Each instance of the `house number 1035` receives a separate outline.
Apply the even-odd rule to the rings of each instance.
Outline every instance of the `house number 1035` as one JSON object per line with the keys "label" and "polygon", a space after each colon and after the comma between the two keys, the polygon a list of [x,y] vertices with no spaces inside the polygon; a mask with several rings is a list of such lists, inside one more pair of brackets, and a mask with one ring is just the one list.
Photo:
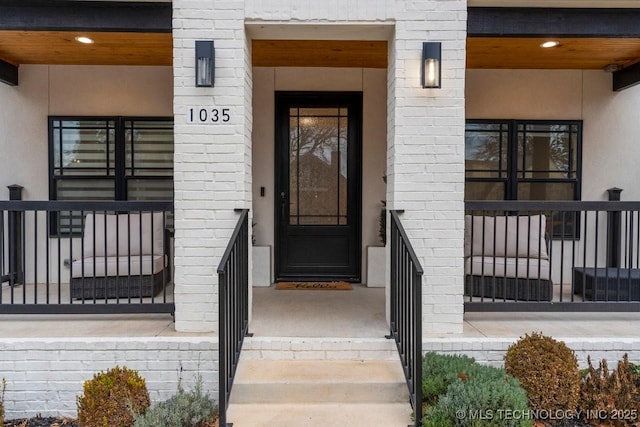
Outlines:
{"label": "house number 1035", "polygon": [[230,108],[215,108],[193,107],[188,109],[187,116],[187,122],[194,124],[207,124],[226,123],[230,121]]}

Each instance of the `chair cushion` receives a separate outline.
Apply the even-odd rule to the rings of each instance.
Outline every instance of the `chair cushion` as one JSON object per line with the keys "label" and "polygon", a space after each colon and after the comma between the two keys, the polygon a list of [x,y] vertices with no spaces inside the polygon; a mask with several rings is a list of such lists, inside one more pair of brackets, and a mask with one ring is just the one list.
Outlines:
{"label": "chair cushion", "polygon": [[124,276],[149,275],[162,271],[166,264],[165,256],[161,253],[153,256],[147,255],[141,255],[123,256],[117,257],[113,256],[107,257],[89,257],[73,261],[71,265],[71,278],[87,277]]}
{"label": "chair cushion", "polygon": [[533,258],[489,257],[474,256],[465,259],[465,275],[522,278],[550,280],[550,264],[549,259]]}
{"label": "chair cushion", "polygon": [[95,256],[115,256],[126,257],[130,255],[162,255],[164,249],[163,212],[149,213],[113,214],[91,213],[86,215],[83,232],[82,247],[82,253],[85,258]]}
{"label": "chair cushion", "polygon": [[465,215],[465,257],[473,256],[522,257],[548,259],[548,255],[545,238],[546,230],[546,217],[542,215],[518,216],[477,216]]}

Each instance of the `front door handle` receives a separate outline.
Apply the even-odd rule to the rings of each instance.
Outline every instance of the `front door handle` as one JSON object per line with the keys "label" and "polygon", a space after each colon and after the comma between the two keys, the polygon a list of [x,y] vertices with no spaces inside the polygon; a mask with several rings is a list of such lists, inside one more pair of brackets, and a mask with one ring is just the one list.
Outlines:
{"label": "front door handle", "polygon": [[280,193],[281,201],[280,199],[281,211],[281,221],[286,222],[285,215],[286,217],[286,194],[284,191]]}

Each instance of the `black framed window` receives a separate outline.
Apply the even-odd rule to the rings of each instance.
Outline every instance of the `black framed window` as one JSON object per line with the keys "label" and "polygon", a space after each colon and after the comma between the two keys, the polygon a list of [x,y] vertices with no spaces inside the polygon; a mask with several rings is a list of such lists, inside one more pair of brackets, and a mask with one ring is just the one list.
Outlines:
{"label": "black framed window", "polygon": [[[582,121],[548,120],[467,120],[465,136],[465,200],[581,200],[581,171]],[[577,221],[561,221],[558,227],[565,231],[550,230],[554,236],[576,235]],[[556,224],[552,217],[550,223]]]}
{"label": "black framed window", "polygon": [[[162,117],[86,117],[50,116],[49,121],[50,200],[173,200],[173,119]],[[80,233],[82,225],[82,215],[78,212],[64,212],[53,222],[52,232],[69,233]]]}

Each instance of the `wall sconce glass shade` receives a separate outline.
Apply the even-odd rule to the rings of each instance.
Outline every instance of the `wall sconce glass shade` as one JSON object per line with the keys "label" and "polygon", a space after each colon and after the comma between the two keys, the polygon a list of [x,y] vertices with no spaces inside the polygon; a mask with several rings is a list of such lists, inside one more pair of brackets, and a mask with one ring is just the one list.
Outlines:
{"label": "wall sconce glass shade", "polygon": [[214,87],[215,67],[215,53],[214,42],[212,41],[195,41],[195,59],[196,81],[196,87]]}
{"label": "wall sconce glass shade", "polygon": [[441,42],[424,42],[423,46],[421,68],[421,82],[423,88],[441,88]]}

